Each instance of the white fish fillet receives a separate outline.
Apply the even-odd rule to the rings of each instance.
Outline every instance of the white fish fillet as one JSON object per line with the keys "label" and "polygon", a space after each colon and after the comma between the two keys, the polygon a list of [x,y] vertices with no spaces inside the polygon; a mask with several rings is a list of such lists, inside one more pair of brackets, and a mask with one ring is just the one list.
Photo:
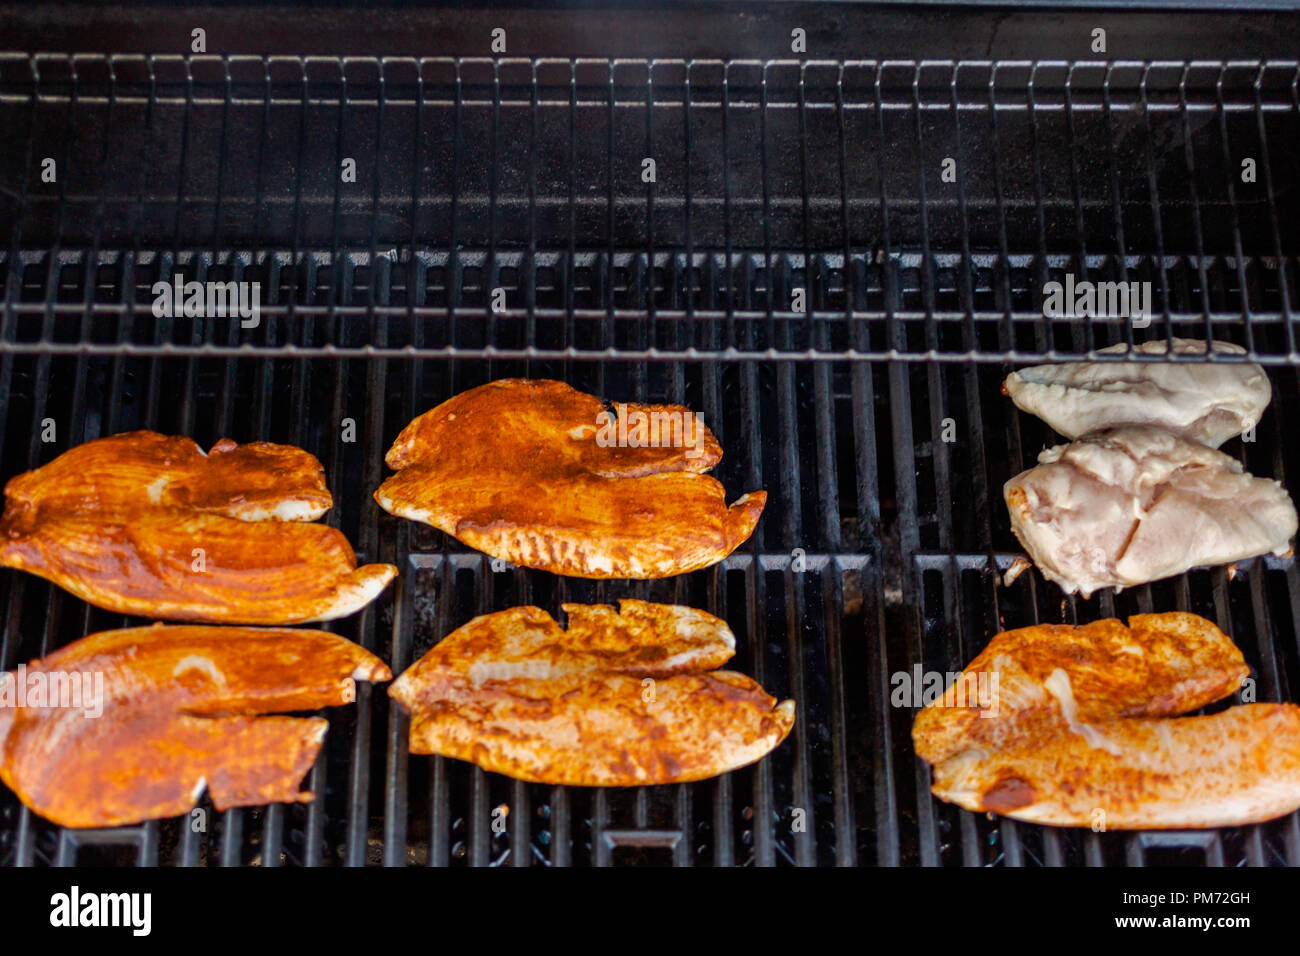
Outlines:
{"label": "white fish fillet", "polygon": [[1246,474],[1236,459],[1153,426],[1130,426],[1090,434],[1076,442],[1042,451],[1038,465],[1012,478],[1003,488],[1013,530],[1043,574],[1070,593],[1080,592],[1085,598],[1103,587],[1126,588],[1174,575],[1195,567],[1224,564],[1268,553],[1286,554],[1297,529],[1297,513],[1291,499],[1279,482]]}
{"label": "white fish fillet", "polygon": [[[1256,363],[1143,361],[1139,362],[1076,362],[1034,366],[1015,371],[1005,380],[1004,389],[1019,408],[1038,417],[1068,439],[1102,429],[1131,424],[1159,425],[1191,440],[1215,447],[1255,425],[1271,400],[1271,387],[1266,372]],[[1206,341],[1174,338],[1174,354],[1206,354]],[[1165,340],[1136,344],[1134,352],[1141,355],[1165,355],[1168,350]],[[1244,354],[1245,349],[1233,343],[1213,342],[1214,354]],[[1125,343],[1101,349],[1100,353],[1124,353],[1129,347]]]}

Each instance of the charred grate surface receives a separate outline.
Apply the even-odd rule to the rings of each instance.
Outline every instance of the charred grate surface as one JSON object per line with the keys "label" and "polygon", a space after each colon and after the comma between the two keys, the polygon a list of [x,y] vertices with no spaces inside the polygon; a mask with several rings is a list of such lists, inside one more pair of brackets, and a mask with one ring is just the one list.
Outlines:
{"label": "charred grate surface", "polygon": [[[337,506],[328,514],[365,559],[397,563],[399,583],[365,613],[334,626],[403,668],[470,616],[530,601],[558,615],[560,603],[638,597],[692,604],[725,617],[739,638],[735,666],[801,706],[792,738],[761,764],[694,786],[603,791],[531,786],[405,750],[406,722],[380,689],[334,711],[307,805],[248,809],[117,830],[75,833],[48,826],[0,788],[0,864],[512,865],[759,864],[1055,865],[1300,863],[1298,818],[1233,831],[1159,834],[1072,833],[976,817],[932,801],[909,739],[913,708],[891,704],[892,676],[912,670],[958,671],[999,628],[1184,607],[1215,619],[1244,649],[1260,700],[1293,700],[1300,685],[1300,582],[1292,560],[1253,561],[1088,601],[1067,600],[1030,572],[1007,589],[997,579],[1015,553],[1000,486],[1054,439],[1044,425],[1015,411],[998,386],[1015,361],[1068,355],[1170,332],[1233,340],[1269,366],[1276,396],[1252,442],[1226,445],[1252,471],[1288,482],[1300,467],[1282,429],[1300,411],[1292,317],[1300,243],[1300,189],[1290,154],[1300,135],[1295,62],[1126,63],[431,60],[0,55],[0,175],[0,283],[0,475],[7,478],[97,436],[143,427],[191,435],[205,447],[224,436],[297,443],[322,459]],[[717,567],[669,581],[594,583],[501,566],[430,529],[384,515],[369,496],[386,475],[382,454],[410,418],[468,387],[508,375],[559,378],[609,399],[682,403],[701,411],[727,451],[717,471],[730,496],[766,487],[770,504],[753,540]],[[0,573],[0,667],[10,667],[96,630],[136,623],[86,606],[35,578]],[[1043,284],[1065,277],[1152,282],[1154,324],[1043,318]],[[231,318],[155,316],[153,283],[186,280],[260,282],[263,308],[255,328]],[[341,159],[357,160],[357,182],[340,180]],[[57,182],[41,182],[43,158],[56,159]],[[1254,183],[1239,178],[1243,158],[1257,160]],[[642,158],[656,159],[655,182],[641,181]],[[957,159],[957,182],[941,178],[945,157]]]}

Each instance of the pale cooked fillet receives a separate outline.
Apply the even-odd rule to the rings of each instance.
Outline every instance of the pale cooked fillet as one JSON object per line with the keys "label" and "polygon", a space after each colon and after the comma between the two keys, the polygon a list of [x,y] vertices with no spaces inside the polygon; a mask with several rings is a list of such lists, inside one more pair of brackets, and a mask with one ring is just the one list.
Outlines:
{"label": "pale cooked fillet", "polygon": [[396,574],[394,566],[379,563],[358,568],[354,552],[341,531],[313,522],[332,505],[319,461],[301,449],[262,442],[241,446],[223,439],[206,455],[188,438],[133,431],[74,447],[43,467],[16,477],[5,486],[6,508],[0,522],[0,564],[42,576],[92,604],[123,614],[247,624],[284,624],[327,620],[353,613],[375,598]]}
{"label": "pale cooked fillet", "polygon": [[[1235,692],[1250,671],[1236,645],[1213,623],[1194,614],[1173,612],[1131,616],[1128,626],[1113,618],[1082,625],[1037,625],[999,633],[967,667],[940,700],[920,710],[911,732],[917,755],[934,764],[960,751],[973,748],[992,749],[1038,730],[1053,731],[1063,715],[1063,705],[1071,707],[1070,722],[1076,725],[1097,725],[1121,718],[1175,715],[1194,710]],[[989,690],[984,701],[977,698],[980,687]]]}
{"label": "pale cooked fillet", "polygon": [[764,491],[751,492],[727,507],[722,484],[703,473],[717,464],[722,452],[707,427],[695,431],[690,411],[676,406],[628,406],[629,410],[680,422],[680,447],[670,446],[673,436],[660,436],[661,447],[606,447],[599,444],[599,417],[610,410],[598,399],[555,380],[500,379],[460,394],[415,419],[403,430],[385,458],[396,472],[375,492],[375,500],[389,513],[432,525],[472,547],[515,564],[565,575],[594,578],[656,578],[684,573],[714,564],[735,550],[752,533],[767,499]]}
{"label": "pale cooked fillet", "polygon": [[[1003,387],[1018,407],[1040,418],[1068,439],[1094,431],[1129,424],[1144,424],[1164,427],[1190,440],[1214,447],[1256,425],[1271,398],[1271,384],[1261,365],[1232,362],[1144,361],[1140,362],[1074,362],[1027,367],[1010,374]],[[1173,350],[1176,355],[1208,354],[1206,341],[1174,338]],[[1168,342],[1155,339],[1135,345],[1132,352],[1141,355],[1167,355]],[[1229,342],[1213,342],[1214,354],[1245,354],[1245,349]],[[1098,350],[1101,354],[1128,352],[1126,342]]]}
{"label": "pale cooked fillet", "polygon": [[[355,701],[357,680],[386,681],[393,675],[382,661],[356,644],[323,631],[200,626],[156,626],[99,632],[0,678],[0,777],[31,810],[59,825],[80,828],[124,825],[186,813],[207,788],[218,811],[233,806],[311,800],[299,787],[328,729],[325,719],[259,715],[340,705]],[[66,698],[54,699],[56,681],[68,689]],[[31,697],[37,684],[44,686],[45,699]]]}
{"label": "pale cooked fillet", "polygon": [[782,742],[794,723],[794,702],[779,703],[748,676],[714,669],[734,654],[734,637],[721,620],[696,609],[625,600],[618,611],[602,606],[563,605],[571,624],[566,631],[540,608],[523,607],[479,617],[451,634],[396,680],[388,691],[411,716],[410,747],[413,753],[438,754],[471,761],[484,769],[532,782],[581,786],[625,786],[682,782],[711,777],[756,761]]}
{"label": "pale cooked fillet", "polygon": [[1248,475],[1234,458],[1156,427],[1128,426],[1089,434],[1075,442],[1041,452],[1038,465],[1010,479],[1003,488],[1013,530],[1043,574],[1070,593],[1080,592],[1086,597],[1102,587],[1124,588],[1160,579],[1200,566],[1224,564],[1271,552],[1285,554],[1298,527],[1295,507],[1281,483]]}
{"label": "pale cooked fillet", "polygon": [[1290,704],[1248,704],[1208,716],[1155,719],[1120,719],[1098,727],[1099,742],[1069,731],[1048,738],[1028,737],[990,751],[977,748],[960,752],[934,767],[933,792],[940,798],[976,812],[992,812],[1033,823],[1113,829],[1207,828],[1261,822],[1300,809],[1300,708]]}

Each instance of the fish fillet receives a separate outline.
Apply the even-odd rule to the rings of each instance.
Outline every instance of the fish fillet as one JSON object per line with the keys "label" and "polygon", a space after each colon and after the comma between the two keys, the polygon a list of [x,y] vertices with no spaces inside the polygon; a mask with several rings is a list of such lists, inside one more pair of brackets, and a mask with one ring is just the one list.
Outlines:
{"label": "fish fillet", "polygon": [[715,669],[734,654],[734,638],[724,622],[697,609],[624,600],[618,612],[607,606],[563,605],[570,622],[566,631],[539,607],[522,607],[478,617],[449,635],[393,683],[388,692],[411,715],[410,746],[413,753],[448,755],[524,781],[574,786],[624,786],[686,782],[715,776],[758,760],[785,739],[794,722],[794,703],[777,701],[746,675]]}
{"label": "fish fillet", "polygon": [[[1272,397],[1268,376],[1260,365],[1231,362],[1144,361],[1140,362],[1075,362],[1035,366],[1012,372],[1003,388],[1019,408],[1038,417],[1069,439],[1114,426],[1137,424],[1161,426],[1189,440],[1214,447],[1256,425]],[[1208,354],[1206,341],[1174,338],[1173,349],[1177,355]],[[1168,343],[1159,339],[1134,345],[1133,353],[1146,356],[1168,354]],[[1214,355],[1244,354],[1246,350],[1238,345],[1217,341],[1212,344]],[[1099,354],[1122,354],[1128,351],[1127,343],[1100,349]]]}
{"label": "fish fillet", "polygon": [[[310,630],[158,625],[95,633],[0,679],[0,777],[30,809],[60,826],[81,828],[125,825],[187,813],[206,789],[217,808],[312,800],[298,788],[316,756],[329,724],[321,717],[259,716],[348,704],[356,698],[355,681],[387,681],[393,676],[385,664],[368,651],[334,634]],[[75,674],[80,676],[81,698],[53,699],[56,678],[70,688]],[[31,697],[38,682],[47,687],[43,700]],[[94,674],[103,684],[94,691]]]}
{"label": "fish fillet", "polygon": [[43,576],[91,604],[119,613],[172,619],[249,624],[284,624],[328,620],[354,613],[375,598],[397,573],[393,565],[377,564],[357,568],[355,554],[340,530],[312,522],[332,506],[319,461],[301,449],[261,442],[241,446],[223,439],[206,456],[191,439],[145,431],[121,434],[79,445],[39,469],[15,477],[5,487],[5,510],[0,522],[0,564]]}
{"label": "fish fillet", "polygon": [[[683,437],[682,447],[607,447],[600,444],[599,416],[608,411],[602,401],[558,381],[503,379],[461,393],[414,420],[403,430],[385,458],[396,472],[375,492],[375,500],[389,513],[435,526],[473,548],[518,565],[587,578],[660,578],[707,567],[727,556],[750,536],[766,502],[766,492],[751,492],[727,507],[723,486],[705,473],[721,459],[721,450],[707,427]],[[677,406],[631,406],[631,411],[681,420],[692,413]]]}
{"label": "fish fillet", "polygon": [[[1211,716],[1177,716],[1223,698],[1241,686],[1249,670],[1231,640],[1208,621],[1189,613],[1132,616],[1127,627],[1112,619],[1081,626],[1041,625],[1000,633],[942,696],[918,714],[912,735],[918,756],[932,764],[932,792],[939,798],[976,812],[992,812],[1035,823],[1103,829],[1154,829],[1234,825],[1271,819],[1300,807],[1300,707],[1261,703],[1235,707]],[[957,692],[968,675],[997,673],[996,694],[974,706]]]}
{"label": "fish fillet", "polygon": [[1279,482],[1246,474],[1236,459],[1153,426],[1129,426],[1093,433],[1073,443],[1048,449],[1039,455],[1039,464],[1009,480],[1003,488],[1013,530],[1043,574],[1069,593],[1080,592],[1085,598],[1102,587],[1124,588],[1175,575],[1195,567],[1224,564],[1267,553],[1286,554],[1297,528],[1296,508]]}
{"label": "fish fillet", "polygon": [[934,767],[933,792],[942,799],[976,812],[993,812],[1033,823],[1113,829],[1207,828],[1261,822],[1300,809],[1300,708],[1290,704],[1247,704],[1208,716],[1155,719],[1121,719],[1097,727],[1098,741],[1068,731],[1048,738],[1031,737],[988,751],[977,748],[960,752]]}
{"label": "fish fillet", "polygon": [[[1173,612],[1131,616],[1128,626],[1113,618],[1080,626],[1044,624],[998,633],[939,700],[920,711],[912,729],[916,754],[935,764],[962,750],[972,748],[994,749],[1038,726],[1055,723],[1062,713],[1062,698],[1068,692],[1073,701],[1072,721],[1091,726],[1120,718],[1180,715],[1234,693],[1250,671],[1236,645],[1213,623],[1194,614]],[[971,692],[981,681],[993,691],[981,702]]]}

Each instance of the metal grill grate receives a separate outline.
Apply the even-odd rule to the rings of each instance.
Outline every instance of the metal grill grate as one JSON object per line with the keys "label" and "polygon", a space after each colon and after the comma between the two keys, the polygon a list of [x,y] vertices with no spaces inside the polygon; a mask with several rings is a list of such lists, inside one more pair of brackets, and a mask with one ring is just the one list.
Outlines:
{"label": "metal grill grate", "polygon": [[[1255,474],[1300,475],[1281,428],[1300,404],[1292,314],[1300,240],[1300,186],[1290,154],[1300,137],[1296,62],[1151,63],[627,61],[0,55],[0,172],[4,308],[0,334],[0,465],[6,478],[93,437],[144,426],[197,438],[294,442],[322,458],[337,505],[329,515],[366,560],[393,561],[403,571],[395,591],[337,629],[404,667],[471,615],[528,602],[558,613],[560,603],[638,596],[693,604],[726,618],[740,639],[735,666],[801,706],[792,739],[761,764],[700,785],[607,792],[522,785],[453,761],[407,756],[404,719],[370,688],[338,712],[309,784],[315,804],[213,813],[203,833],[180,821],[77,835],[48,826],[0,790],[0,863],[428,864],[905,864],[1300,863],[1298,821],[1205,834],[1077,834],[978,818],[934,802],[908,739],[912,710],[890,706],[890,675],[913,667],[957,671],[998,628],[1181,607],[1207,614],[1235,637],[1254,669],[1260,700],[1293,699],[1300,684],[1300,586],[1292,561],[1262,560],[1090,600],[1066,600],[1031,574],[1005,589],[996,580],[1015,550],[999,488],[1052,439],[1044,425],[1014,413],[997,388],[1011,360],[1082,354],[1110,343],[1175,331],[1238,341],[1270,369],[1276,397],[1253,442],[1227,445]],[[770,505],[752,542],[716,568],[663,582],[593,583],[504,568],[437,532],[381,514],[369,496],[385,475],[383,452],[410,418],[459,391],[507,374],[559,378],[612,399],[679,402],[702,411],[727,452],[717,473],[730,494],[767,487]],[[0,574],[1,668],[126,620],[85,606],[33,577]],[[1154,283],[1155,325],[1044,319],[1041,286],[1063,274]],[[184,277],[261,282],[265,306],[256,329],[230,319],[154,317],[152,284]],[[1257,182],[1240,181],[1241,159],[1257,159]],[[346,157],[358,160],[355,184],[338,175]],[[48,155],[61,173],[51,185],[39,176]],[[944,157],[957,159],[956,183],[941,179]],[[656,182],[640,181],[645,157],[656,159]],[[792,310],[794,290],[805,289],[809,313]]]}
{"label": "metal grill grate", "polygon": [[[1294,61],[734,61],[38,55],[0,55],[0,119],[14,137],[0,173],[19,188],[6,198],[15,224],[1,265],[8,290],[1,350],[235,354],[244,345],[326,354],[473,355],[489,344],[504,358],[652,358],[1002,360],[1084,353],[1123,327],[1043,318],[1042,285],[1068,271],[1082,280],[1151,282],[1158,324],[1242,339],[1257,360],[1287,365],[1297,358],[1292,327],[1300,190],[1289,154],[1300,135],[1300,69]],[[262,282],[270,323],[197,341],[181,328],[118,340],[108,319],[139,319],[153,282],[179,266],[215,278]],[[301,341],[282,334],[295,319],[350,319],[350,339],[324,329]],[[65,171],[55,184],[40,179],[46,158]],[[845,326],[875,319],[861,342]],[[493,289],[505,290],[504,308],[490,309]],[[345,160],[356,162],[355,182],[341,176]],[[645,181],[643,161],[654,160],[654,182]]]}

